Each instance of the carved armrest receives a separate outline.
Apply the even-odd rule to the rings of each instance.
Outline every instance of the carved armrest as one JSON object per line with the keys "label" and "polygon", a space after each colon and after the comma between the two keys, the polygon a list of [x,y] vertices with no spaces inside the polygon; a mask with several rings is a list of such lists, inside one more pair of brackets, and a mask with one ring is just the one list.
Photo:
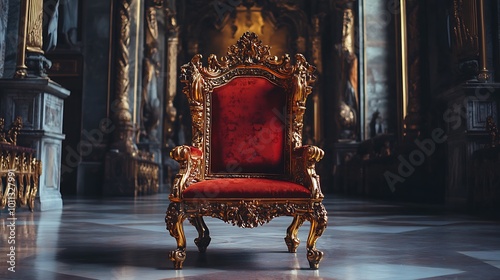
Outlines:
{"label": "carved armrest", "polygon": [[201,174],[200,170],[201,162],[203,155],[201,150],[197,148],[192,146],[183,145],[175,147],[170,153],[170,156],[180,164],[180,170],[175,176],[174,180],[169,197],[170,201],[179,202],[181,199],[182,193],[189,184],[200,180],[199,176]]}
{"label": "carved armrest", "polygon": [[316,173],[315,168],[315,164],[321,160],[324,155],[324,151],[318,147],[306,145],[294,149],[292,155],[292,168],[293,178],[296,183],[303,185],[309,188],[311,192],[312,198],[317,199],[324,197],[321,191],[319,177]]}

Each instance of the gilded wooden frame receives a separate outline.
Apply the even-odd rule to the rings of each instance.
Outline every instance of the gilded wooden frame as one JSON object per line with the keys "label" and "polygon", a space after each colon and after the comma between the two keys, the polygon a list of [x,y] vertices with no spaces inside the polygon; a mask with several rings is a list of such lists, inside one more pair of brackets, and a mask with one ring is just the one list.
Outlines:
{"label": "gilded wooden frame", "polygon": [[[324,153],[320,148],[313,146],[302,146],[302,130],[306,99],[312,90],[312,85],[315,80],[314,69],[301,54],[295,55],[295,64],[292,64],[290,57],[286,55],[279,59],[270,55],[269,46],[263,45],[254,33],[246,32],[228,51],[227,55],[218,60],[214,54],[208,58],[208,66],[204,67],[201,62],[201,55],[195,55],[192,60],[181,68],[181,81],[185,83],[184,92],[188,98],[192,118],[193,146],[178,146],[172,150],[171,157],[180,163],[180,171],[175,177],[169,198],[171,202],[167,210],[165,221],[167,229],[177,242],[177,249],[169,253],[176,269],[181,269],[186,256],[186,243],[182,223],[186,218],[195,226],[200,236],[194,240],[200,252],[204,252],[210,243],[209,231],[202,217],[207,216],[214,217],[236,226],[250,228],[264,224],[279,216],[292,216],[293,220],[287,231],[285,241],[289,252],[295,252],[300,242],[297,236],[298,229],[306,219],[312,222],[307,242],[307,258],[311,268],[317,269],[323,256],[322,252],[316,249],[316,242],[327,226],[327,214],[322,202],[323,197],[318,176],[315,171],[315,163],[322,159]],[[210,140],[210,101],[212,89],[230,82],[234,77],[254,76],[263,77],[288,91],[290,95],[287,99],[286,150],[286,174],[274,179],[289,180],[306,187],[311,191],[311,198],[216,198],[183,198],[183,191],[193,183],[223,177],[274,177],[262,174],[211,174],[209,166]]]}

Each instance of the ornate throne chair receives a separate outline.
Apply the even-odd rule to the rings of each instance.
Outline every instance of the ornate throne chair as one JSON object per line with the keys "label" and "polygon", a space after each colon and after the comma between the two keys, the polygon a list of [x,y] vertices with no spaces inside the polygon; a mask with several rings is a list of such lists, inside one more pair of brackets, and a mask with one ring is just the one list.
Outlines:
{"label": "ornate throne chair", "polygon": [[175,177],[169,198],[171,202],[168,207],[165,220],[167,229],[177,242],[177,248],[168,255],[177,269],[181,269],[186,256],[186,242],[182,223],[187,218],[196,228],[199,235],[194,241],[200,252],[204,252],[211,241],[203,216],[214,217],[243,228],[250,228],[262,225],[279,216],[292,216],[293,220],[287,230],[285,240],[289,252],[295,252],[300,242],[297,236],[298,230],[305,220],[309,220],[311,224],[307,242],[307,258],[311,268],[317,269],[323,256],[322,252],[316,249],[316,242],[327,226],[327,214],[322,202],[323,197],[320,187],[319,177],[315,172],[315,165],[325,154],[320,148],[313,146],[302,146],[302,130],[306,99],[312,90],[311,86],[315,79],[313,66],[307,63],[303,55],[297,54],[293,64],[288,54],[279,59],[270,55],[270,47],[263,44],[254,33],[247,32],[237,42],[228,49],[227,55],[218,60],[214,54],[209,57],[207,68],[201,64],[201,55],[195,55],[189,63],[182,66],[181,81],[185,83],[184,92],[188,97],[192,119],[192,146],[178,146],[172,150],[171,157],[180,163],[180,171]]}

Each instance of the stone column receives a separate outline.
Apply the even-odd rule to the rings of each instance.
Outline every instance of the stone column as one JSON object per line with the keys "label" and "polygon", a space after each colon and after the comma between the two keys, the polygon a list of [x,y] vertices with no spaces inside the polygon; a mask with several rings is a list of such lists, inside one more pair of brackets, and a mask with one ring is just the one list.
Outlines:
{"label": "stone column", "polygon": [[[129,56],[130,48],[135,52],[139,51],[130,45],[131,29],[131,20],[134,19],[137,29],[140,22],[138,18],[133,18],[132,10],[140,8],[138,5],[142,1],[130,0],[121,0],[116,3],[115,10],[116,10],[115,19],[117,33],[113,41],[111,48],[116,50],[114,55],[115,71],[115,76],[114,93],[115,99],[111,105],[112,119],[116,127],[110,148],[106,155],[105,164],[105,178],[103,194],[117,196],[136,196],[142,194],[150,194],[158,191],[158,166],[154,161],[154,156],[147,152],[143,152],[139,151],[134,140],[137,128],[133,121],[132,115],[130,109],[130,98],[136,96],[135,92],[129,95],[130,87],[131,60]],[[131,4],[136,5],[132,9]]]}

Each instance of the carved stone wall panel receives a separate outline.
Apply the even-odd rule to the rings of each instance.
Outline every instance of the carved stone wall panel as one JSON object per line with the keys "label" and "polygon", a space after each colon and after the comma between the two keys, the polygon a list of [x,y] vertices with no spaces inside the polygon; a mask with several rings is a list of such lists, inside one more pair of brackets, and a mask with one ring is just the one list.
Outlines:
{"label": "carved stone wall panel", "polygon": [[486,131],[486,120],[488,116],[492,116],[494,120],[497,120],[497,103],[492,101],[487,101],[473,100],[468,102],[468,110],[469,114],[467,122],[467,129],[471,131]]}
{"label": "carved stone wall panel", "polygon": [[45,185],[45,191],[59,191],[61,163],[61,143],[53,140],[44,140],[41,145],[42,152],[42,156],[45,160],[41,178]]}
{"label": "carved stone wall panel", "polygon": [[15,117],[20,116],[23,120],[23,125],[24,129],[37,130],[45,130],[57,133],[62,133],[63,113],[63,99],[52,95],[40,95],[40,93],[28,93],[24,90],[17,90],[6,95],[1,109],[8,114],[6,121],[6,125],[10,125],[13,121]]}
{"label": "carved stone wall panel", "polygon": [[43,103],[44,108],[43,111],[44,112],[42,126],[45,130],[54,132],[58,133],[62,133],[63,113],[63,99],[50,95],[45,95]]}
{"label": "carved stone wall panel", "polygon": [[23,119],[24,127],[30,129],[39,129],[38,123],[38,114],[40,108],[38,104],[38,100],[35,95],[22,97],[17,95],[13,96],[10,96],[12,102],[11,104],[12,106],[10,111],[12,112],[11,118],[8,122],[12,122],[14,117],[19,116]]}

